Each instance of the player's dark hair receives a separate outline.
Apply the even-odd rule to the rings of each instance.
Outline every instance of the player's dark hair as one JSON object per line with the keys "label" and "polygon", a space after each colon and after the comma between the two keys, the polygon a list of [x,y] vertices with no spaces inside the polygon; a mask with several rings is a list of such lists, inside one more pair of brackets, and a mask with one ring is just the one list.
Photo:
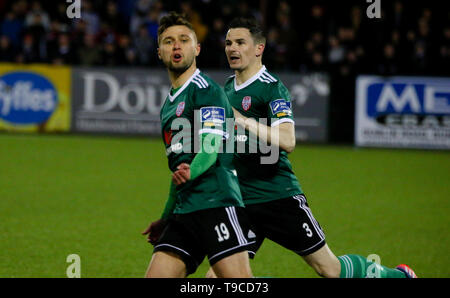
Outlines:
{"label": "player's dark hair", "polygon": [[255,43],[264,43],[265,45],[266,39],[264,33],[262,29],[256,20],[251,18],[244,18],[241,17],[233,19],[229,25],[229,29],[240,28],[244,28],[248,29]]}
{"label": "player's dark hair", "polygon": [[157,32],[158,40],[158,45],[160,42],[160,37],[163,32],[168,28],[172,26],[180,25],[188,27],[195,35],[195,32],[192,25],[186,18],[183,14],[180,14],[174,11],[171,11],[170,13],[160,19],[158,30]]}

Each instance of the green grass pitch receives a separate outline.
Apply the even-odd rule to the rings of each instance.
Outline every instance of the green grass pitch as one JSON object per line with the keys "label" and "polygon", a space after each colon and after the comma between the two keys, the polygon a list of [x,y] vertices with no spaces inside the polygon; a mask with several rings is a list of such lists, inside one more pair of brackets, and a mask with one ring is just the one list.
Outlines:
{"label": "green grass pitch", "polygon": [[[59,135],[22,135],[0,134],[0,277],[66,277],[67,255],[78,254],[81,259],[81,277],[143,277],[153,250],[140,233],[150,222],[158,218],[163,208],[168,190],[170,178],[163,146],[160,139],[98,137]],[[450,227],[450,152],[436,151],[373,149],[357,149],[350,147],[306,145],[299,144],[290,157],[294,170],[307,196],[313,213],[324,229],[330,247],[336,255],[351,253],[363,255],[378,254],[383,265],[391,267],[401,263],[410,264],[420,277],[450,277],[449,238],[447,234]],[[299,256],[267,240],[251,264],[255,276],[282,277],[317,277]],[[203,277],[209,267],[206,259],[192,277]]]}

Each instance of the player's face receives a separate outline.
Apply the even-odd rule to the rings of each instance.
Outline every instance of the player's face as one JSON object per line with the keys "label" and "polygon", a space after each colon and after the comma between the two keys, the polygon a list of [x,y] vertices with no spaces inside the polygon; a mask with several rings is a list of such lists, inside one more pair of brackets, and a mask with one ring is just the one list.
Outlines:
{"label": "player's face", "polygon": [[194,33],[187,27],[182,25],[176,25],[168,28],[161,34],[158,51],[158,56],[169,70],[178,73],[182,73],[188,69],[193,63],[201,50]]}
{"label": "player's face", "polygon": [[227,33],[225,44],[225,52],[231,69],[236,70],[243,70],[254,64],[254,63],[258,62],[258,58],[262,53],[261,45],[255,43],[251,35],[249,30],[246,28],[231,28]]}

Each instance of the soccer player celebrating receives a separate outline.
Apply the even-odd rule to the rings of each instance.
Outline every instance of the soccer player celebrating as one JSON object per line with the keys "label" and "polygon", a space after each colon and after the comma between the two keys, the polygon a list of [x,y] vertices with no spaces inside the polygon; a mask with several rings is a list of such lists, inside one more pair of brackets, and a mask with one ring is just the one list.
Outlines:
{"label": "soccer player celebrating", "polygon": [[[279,157],[275,164],[261,164],[261,154],[236,153],[234,161],[238,176],[241,191],[246,207],[246,212],[252,224],[251,230],[247,232],[257,242],[249,249],[250,255],[254,255],[266,237],[301,256],[320,276],[352,278],[368,277],[415,277],[414,272],[407,265],[399,265],[395,270],[374,263],[359,255],[345,255],[336,257],[326,243],[323,231],[309,208],[306,198],[293,172],[287,156],[295,147],[295,132],[289,92],[278,77],[268,71],[262,63],[262,57],[265,45],[265,38],[254,20],[244,19],[234,19],[230,25],[226,36],[225,51],[230,66],[236,74],[227,80],[224,89],[233,108],[236,122],[245,128],[246,137],[236,139],[247,142],[246,148],[250,148],[255,137],[280,149]],[[210,269],[206,276],[214,276]]]}
{"label": "soccer player celebrating", "polygon": [[[185,277],[194,272],[206,255],[216,275],[220,277],[252,277],[247,249],[252,242],[241,232],[248,229],[248,221],[242,210],[244,206],[237,179],[232,163],[233,155],[220,152],[219,148],[224,145],[226,133],[225,118],[233,118],[233,111],[222,88],[196,68],[196,59],[201,49],[191,25],[179,14],[173,12],[161,19],[158,31],[158,56],[166,66],[172,86],[160,112],[163,139],[170,169],[173,173],[169,199],[161,219],[151,224],[143,233],[154,246],[153,254],[145,277]],[[192,154],[192,147],[198,138],[202,140],[199,152]],[[199,123],[200,129],[195,131],[195,123]]]}

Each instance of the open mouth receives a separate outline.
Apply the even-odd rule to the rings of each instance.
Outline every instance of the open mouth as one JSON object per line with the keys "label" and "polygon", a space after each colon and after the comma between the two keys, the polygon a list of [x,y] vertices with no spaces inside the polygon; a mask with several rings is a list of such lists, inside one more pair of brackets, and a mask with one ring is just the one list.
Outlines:
{"label": "open mouth", "polygon": [[173,56],[173,60],[174,62],[178,62],[182,60],[182,58],[181,54],[174,54]]}
{"label": "open mouth", "polygon": [[232,61],[236,61],[240,59],[240,57],[238,56],[232,55],[234,56],[230,56],[230,60]]}

